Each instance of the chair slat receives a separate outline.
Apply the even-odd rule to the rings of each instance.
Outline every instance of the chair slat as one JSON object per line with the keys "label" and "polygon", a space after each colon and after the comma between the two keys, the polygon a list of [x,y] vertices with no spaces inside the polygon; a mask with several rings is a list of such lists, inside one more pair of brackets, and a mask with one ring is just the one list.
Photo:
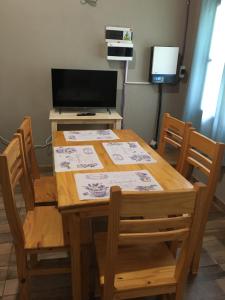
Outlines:
{"label": "chair slat", "polygon": [[169,129],[166,129],[167,134],[168,134],[174,137],[177,141],[177,142],[182,143],[183,139],[183,136],[180,135],[181,134],[183,135],[184,132],[180,133],[178,134],[174,132]]}
{"label": "chair slat", "polygon": [[126,233],[119,234],[119,245],[137,245],[153,243],[158,243],[170,241],[182,241],[184,240],[188,237],[189,231],[188,227],[183,229],[174,230],[162,232],[144,233],[132,233],[124,234]]}
{"label": "chair slat", "polygon": [[206,167],[201,163],[195,159],[191,157],[187,157],[187,162],[197,168],[197,169],[202,171],[205,175],[209,176],[210,174],[210,169],[209,169]]}
{"label": "chair slat", "polygon": [[[188,128],[192,126],[190,122],[184,122],[176,118],[172,117],[169,113],[165,113],[163,117],[162,126],[159,143],[158,146],[158,153],[168,161],[171,165],[175,165],[176,169],[179,170],[182,159],[182,154],[186,143],[187,133]],[[176,154],[178,154],[177,158],[176,159],[171,161],[171,158],[168,152],[166,146],[169,145],[176,149]]]}
{"label": "chair slat", "polygon": [[18,183],[18,182],[23,174],[23,171],[21,167],[20,169],[18,169],[16,174],[12,181],[13,190],[15,188]]}
{"label": "chair slat", "polygon": [[15,162],[20,156],[20,152],[19,145],[15,140],[14,138],[11,143],[8,145],[10,146],[5,149],[5,154],[7,155],[8,159],[8,166],[10,170],[12,169]]}
{"label": "chair slat", "polygon": [[175,141],[168,137],[165,137],[164,140],[169,144],[175,147],[175,148],[179,148],[177,149],[181,148],[181,144]]}
{"label": "chair slat", "polygon": [[33,143],[32,142],[32,139],[30,134],[31,133],[27,131],[25,134],[24,139],[25,137],[25,142],[29,144]]}
{"label": "chair slat", "polygon": [[33,180],[37,178],[40,178],[40,173],[36,157],[33,143],[32,130],[31,121],[31,117],[25,117],[21,125],[17,131],[17,132],[21,134],[23,139],[23,144],[25,151],[25,157],[27,165],[31,167],[30,170],[31,168],[30,176],[31,176]]}
{"label": "chair slat", "polygon": [[169,228],[178,229],[179,229],[190,226],[192,220],[190,216],[181,216],[177,217],[166,218],[152,219],[132,220],[121,220],[120,223],[120,233],[124,232],[129,233],[145,232],[157,230],[164,230]]}
{"label": "chair slat", "polygon": [[167,127],[171,129],[174,132],[180,135],[181,137],[183,134],[185,129],[184,128],[184,123],[186,123],[176,118],[171,116],[170,114],[166,113],[165,112],[165,116],[169,119],[167,119],[168,125]]}
{"label": "chair slat", "polygon": [[[164,191],[148,193],[142,193],[134,195],[128,193],[124,194],[123,198],[123,202],[121,204],[121,217],[139,216],[155,218],[163,216],[173,215],[180,215],[185,213],[190,214],[194,211],[195,200],[194,196],[196,191],[190,190],[186,191],[169,191],[166,195],[168,202],[165,206],[165,193]],[[182,204],[180,203],[182,198]]]}
{"label": "chair slat", "polygon": [[40,173],[36,157],[35,150],[33,142],[32,130],[31,117],[25,117],[21,125],[17,131],[19,133],[22,135],[23,145],[25,154],[26,166],[28,170],[29,179],[32,184],[32,188],[34,196],[34,202],[36,206],[45,205],[55,205],[57,201],[56,198],[56,182],[54,176],[40,176]]}
{"label": "chair slat", "polygon": [[193,147],[197,149],[203,153],[207,154],[210,158],[213,158],[215,155],[215,148],[216,142],[199,133],[195,131],[194,130],[194,134],[191,134],[190,137],[189,144]]}
{"label": "chair slat", "polygon": [[212,167],[212,160],[202,154],[198,151],[192,148],[188,151],[189,156],[193,157],[194,159],[198,160],[209,169]]}
{"label": "chair slat", "polygon": [[18,157],[14,162],[10,169],[10,172],[12,180],[13,180],[13,177],[14,179],[17,172],[22,166],[22,162],[21,157]]}

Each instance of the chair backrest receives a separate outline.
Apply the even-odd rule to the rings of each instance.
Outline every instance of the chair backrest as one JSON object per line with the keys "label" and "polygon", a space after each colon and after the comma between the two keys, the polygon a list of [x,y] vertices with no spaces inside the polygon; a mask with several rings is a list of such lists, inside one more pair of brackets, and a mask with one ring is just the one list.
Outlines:
{"label": "chair backrest", "polygon": [[186,133],[188,128],[189,128],[193,125],[189,122],[184,122],[178,119],[173,117],[168,113],[164,113],[162,124],[162,126],[158,148],[158,153],[163,157],[165,157],[166,145],[170,145],[178,150],[178,158],[176,164],[176,168],[180,168],[181,156],[183,146],[184,148]]}
{"label": "chair backrest", "polygon": [[27,174],[22,144],[22,139],[20,135],[16,134],[10,143],[2,154],[0,154],[0,182],[2,186],[2,192],[6,214],[13,238],[15,244],[20,246],[24,246],[24,236],[23,227],[19,213],[16,206],[15,189],[18,183],[20,184],[22,193],[25,201],[26,209],[30,211],[33,207],[32,192]]}
{"label": "chair backrest", "polygon": [[202,173],[207,177],[207,197],[209,200],[209,202],[212,201],[214,194],[215,194],[216,186],[220,172],[221,164],[224,153],[225,148],[225,144],[216,142],[199,133],[192,128],[190,128],[187,134],[187,138],[186,142],[182,156],[182,160],[179,171],[183,176],[189,179],[192,174],[194,169],[196,169]]}
{"label": "chair backrest", "polygon": [[22,138],[25,155],[26,162],[28,171],[32,178],[32,179],[36,179],[40,178],[40,173],[36,157],[35,152],[33,141],[32,128],[31,117],[27,116],[26,116],[17,131],[19,133],[22,135]]}
{"label": "chair backrest", "polygon": [[[108,299],[106,293],[110,298],[110,292],[114,291],[115,263],[117,260],[118,247],[126,245],[143,245],[153,243],[159,243],[177,241],[182,242],[182,246],[175,270],[174,278],[178,281],[187,269],[191,259],[196,237],[194,235],[195,229],[198,223],[198,213],[201,206],[200,199],[204,193],[204,187],[200,185],[187,191],[165,191],[146,193],[132,194],[122,194],[120,187],[112,187],[111,192],[109,215],[108,236],[106,258],[106,262],[107,270],[105,270],[104,290],[104,299]],[[140,216],[145,218],[140,219]]]}

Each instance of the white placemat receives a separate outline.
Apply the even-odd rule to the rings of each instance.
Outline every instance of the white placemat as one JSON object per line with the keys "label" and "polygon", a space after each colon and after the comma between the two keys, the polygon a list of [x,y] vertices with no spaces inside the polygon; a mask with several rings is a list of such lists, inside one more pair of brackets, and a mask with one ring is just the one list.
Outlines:
{"label": "white placemat", "polygon": [[110,186],[120,186],[123,191],[158,191],[163,190],[161,186],[147,170],[136,170],[138,171],[114,172],[88,173],[75,174],[74,176],[76,184],[79,197],[80,200],[99,199],[109,199],[110,195]]}
{"label": "white placemat", "polygon": [[101,169],[104,167],[98,157],[97,153],[92,145],[86,145],[84,146],[74,146],[58,147],[54,147],[54,156],[55,172],[65,172],[81,170]]}
{"label": "white placemat", "polygon": [[64,131],[64,136],[66,141],[85,141],[104,140],[115,140],[120,138],[111,130],[82,130],[80,131]]}
{"label": "white placemat", "polygon": [[127,164],[145,164],[154,163],[157,161],[156,160],[152,158],[152,156],[143,149],[138,142],[111,142],[107,143],[103,143],[103,145],[106,151],[110,157],[114,164],[120,165]]}

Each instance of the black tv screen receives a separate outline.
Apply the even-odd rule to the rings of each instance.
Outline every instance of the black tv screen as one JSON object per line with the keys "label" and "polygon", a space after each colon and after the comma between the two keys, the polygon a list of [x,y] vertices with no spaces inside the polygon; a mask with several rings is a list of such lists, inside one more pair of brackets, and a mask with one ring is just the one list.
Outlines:
{"label": "black tv screen", "polygon": [[66,107],[64,108],[71,107],[77,108],[84,107],[95,107],[93,108],[102,107],[116,107],[117,76],[117,71],[86,70],[57,69],[51,69],[52,79],[52,85],[53,107]]}

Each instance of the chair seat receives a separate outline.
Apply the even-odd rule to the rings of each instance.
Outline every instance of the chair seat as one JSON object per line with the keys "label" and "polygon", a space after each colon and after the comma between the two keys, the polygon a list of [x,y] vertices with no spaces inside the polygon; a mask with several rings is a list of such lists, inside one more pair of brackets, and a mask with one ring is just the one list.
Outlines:
{"label": "chair seat", "polygon": [[41,205],[54,204],[57,202],[56,193],[56,181],[54,176],[44,176],[37,179],[34,180],[34,184],[35,204],[37,205]]}
{"label": "chair seat", "polygon": [[35,207],[33,211],[28,211],[23,225],[25,241],[25,249],[28,250],[56,248],[61,248],[65,247],[63,232],[62,218],[56,207],[48,206],[44,207],[40,206],[41,207]]}
{"label": "chair seat", "polygon": [[[144,246],[127,246],[119,247],[118,258],[115,263],[116,263],[115,287],[118,292],[123,291],[137,290],[145,288],[151,288],[158,287],[161,285],[167,285],[168,294],[175,292],[176,286],[176,281],[174,276],[175,270],[175,261],[173,256],[166,245],[162,243],[160,244],[155,244]],[[107,233],[100,233],[95,235],[95,243],[98,267],[99,268],[100,284],[101,288],[104,284],[104,273],[106,266],[105,267],[106,255],[106,249]]]}

